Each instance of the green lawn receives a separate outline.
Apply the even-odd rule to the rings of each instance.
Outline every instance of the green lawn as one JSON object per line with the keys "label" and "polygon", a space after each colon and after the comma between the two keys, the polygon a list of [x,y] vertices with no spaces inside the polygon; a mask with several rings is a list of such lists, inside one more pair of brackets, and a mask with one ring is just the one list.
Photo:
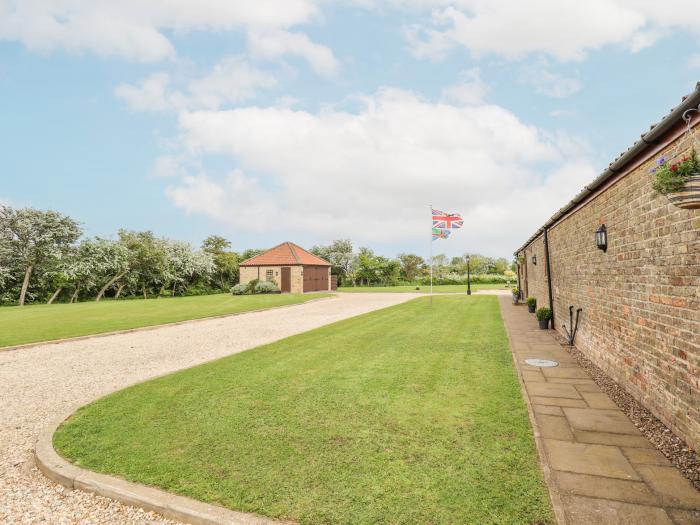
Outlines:
{"label": "green lawn", "polygon": [[[360,293],[368,293],[389,292],[400,293],[411,292],[430,293],[430,285],[402,285],[397,286],[347,287],[341,287],[337,290],[341,292]],[[433,293],[466,293],[467,288],[466,284],[462,285],[433,285]],[[513,287],[502,284],[474,284],[470,286],[473,292],[482,289],[500,289],[509,290]],[[415,290],[417,286],[420,290]]]}
{"label": "green lawn", "polygon": [[430,308],[427,298],[363,315],[123,390],[83,408],[58,430],[53,441],[59,453],[82,466],[235,509],[312,524],[444,523],[517,524],[554,523],[528,419],[495,297],[439,296]]}
{"label": "green lawn", "polygon": [[227,294],[157,299],[90,302],[73,304],[38,305],[0,308],[0,347],[80,336],[208,317],[299,303],[329,295],[325,294],[285,294],[242,296],[234,296]]}

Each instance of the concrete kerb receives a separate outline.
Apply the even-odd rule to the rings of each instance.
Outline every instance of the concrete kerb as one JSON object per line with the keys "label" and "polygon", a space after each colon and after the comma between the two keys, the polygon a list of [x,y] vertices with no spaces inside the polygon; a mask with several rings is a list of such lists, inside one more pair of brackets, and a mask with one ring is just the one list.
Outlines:
{"label": "concrete kerb", "polygon": [[108,475],[92,472],[73,465],[59,455],[53,447],[53,436],[58,427],[79,408],[74,406],[71,411],[57,419],[40,433],[35,448],[34,454],[36,465],[43,474],[52,481],[71,489],[86,491],[118,501],[126,505],[139,507],[149,512],[155,512],[169,519],[196,525],[273,525],[290,524],[251,514],[228,509],[132,482]]}
{"label": "concrete kerb", "polygon": [[116,335],[155,330],[165,327],[177,326],[207,321],[217,319],[232,317],[259,312],[288,308],[308,304],[312,302],[335,299],[338,297],[335,293],[329,292],[331,296],[310,299],[299,303],[290,304],[231,313],[172,322],[121,330],[112,331],[73,337],[43,341],[12,346],[0,347],[0,352],[26,349],[44,345],[52,345],[78,341],[95,338],[106,337]]}
{"label": "concrete kerb", "polygon": [[[511,354],[520,385],[521,389],[522,397],[526,405],[529,417],[533,431],[534,439],[538,453],[540,467],[543,473],[544,479],[547,486],[554,514],[559,525],[571,525],[567,519],[560,493],[558,491],[553,479],[553,475],[546,457],[546,453],[539,426],[535,416],[529,396],[526,390],[525,384],[516,354],[513,350],[514,344],[509,331],[504,325],[511,350]],[[499,305],[502,309],[504,305],[504,301],[499,301]],[[511,305],[507,303],[511,306],[516,307],[521,307],[524,305]]]}

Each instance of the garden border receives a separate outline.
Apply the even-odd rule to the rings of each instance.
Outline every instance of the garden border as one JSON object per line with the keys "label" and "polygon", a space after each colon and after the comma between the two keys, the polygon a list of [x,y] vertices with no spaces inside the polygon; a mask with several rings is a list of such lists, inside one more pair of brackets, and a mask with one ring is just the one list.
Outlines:
{"label": "garden border", "polygon": [[169,519],[194,525],[269,525],[292,524],[252,514],[228,509],[164,491],[159,489],[127,481],[117,477],[98,473],[77,467],[60,456],[53,447],[53,435],[60,425],[77,411],[79,407],[75,407],[40,432],[35,446],[34,457],[37,468],[49,479],[72,490],[82,490],[115,500],[123,504],[141,508],[148,512],[155,512]]}
{"label": "garden border", "polygon": [[185,320],[133,328],[72,337],[42,341],[10,346],[0,347],[0,352],[10,351],[31,348],[43,345],[51,345],[84,340],[94,338],[96,338],[160,329],[158,328],[182,325],[216,319],[238,316],[246,314],[273,310],[283,308],[289,308],[317,301],[328,300],[337,298],[337,294],[330,292],[320,292],[331,294],[327,297],[313,298],[303,302],[244,311]]}

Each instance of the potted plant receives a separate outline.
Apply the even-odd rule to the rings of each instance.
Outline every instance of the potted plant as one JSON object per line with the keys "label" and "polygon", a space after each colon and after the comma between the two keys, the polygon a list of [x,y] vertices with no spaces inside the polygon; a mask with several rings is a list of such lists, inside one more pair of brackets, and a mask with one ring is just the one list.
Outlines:
{"label": "potted plant", "polygon": [[536,310],[536,317],[539,323],[539,328],[544,330],[548,329],[549,325],[549,321],[550,321],[552,317],[552,310],[546,307],[543,307]]}
{"label": "potted plant", "polygon": [[535,313],[536,309],[536,305],[537,303],[536,298],[532,297],[528,297],[525,302],[527,303],[529,313]]}
{"label": "potted plant", "polygon": [[693,148],[689,155],[683,156],[680,162],[671,163],[667,157],[663,156],[656,160],[656,166],[649,171],[654,174],[655,178],[652,186],[655,191],[668,197],[672,204],[685,209],[693,209],[700,208],[700,160]]}
{"label": "potted plant", "polygon": [[513,287],[512,290],[512,294],[513,304],[518,304],[518,302],[520,295],[520,291],[517,287]]}

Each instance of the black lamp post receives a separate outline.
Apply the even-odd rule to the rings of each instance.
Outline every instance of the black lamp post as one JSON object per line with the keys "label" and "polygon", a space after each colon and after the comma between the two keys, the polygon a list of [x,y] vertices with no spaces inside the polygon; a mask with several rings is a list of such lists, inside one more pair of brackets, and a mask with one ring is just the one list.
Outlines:
{"label": "black lamp post", "polygon": [[533,265],[537,265],[537,259],[536,254],[533,254],[532,259],[532,263]]}
{"label": "black lamp post", "polygon": [[468,280],[467,295],[471,295],[470,280],[470,257],[468,254],[466,257],[467,268],[468,276]]}
{"label": "black lamp post", "polygon": [[608,251],[607,250],[607,230],[605,224],[603,224],[595,231],[596,237],[596,243],[597,247],[604,252]]}

